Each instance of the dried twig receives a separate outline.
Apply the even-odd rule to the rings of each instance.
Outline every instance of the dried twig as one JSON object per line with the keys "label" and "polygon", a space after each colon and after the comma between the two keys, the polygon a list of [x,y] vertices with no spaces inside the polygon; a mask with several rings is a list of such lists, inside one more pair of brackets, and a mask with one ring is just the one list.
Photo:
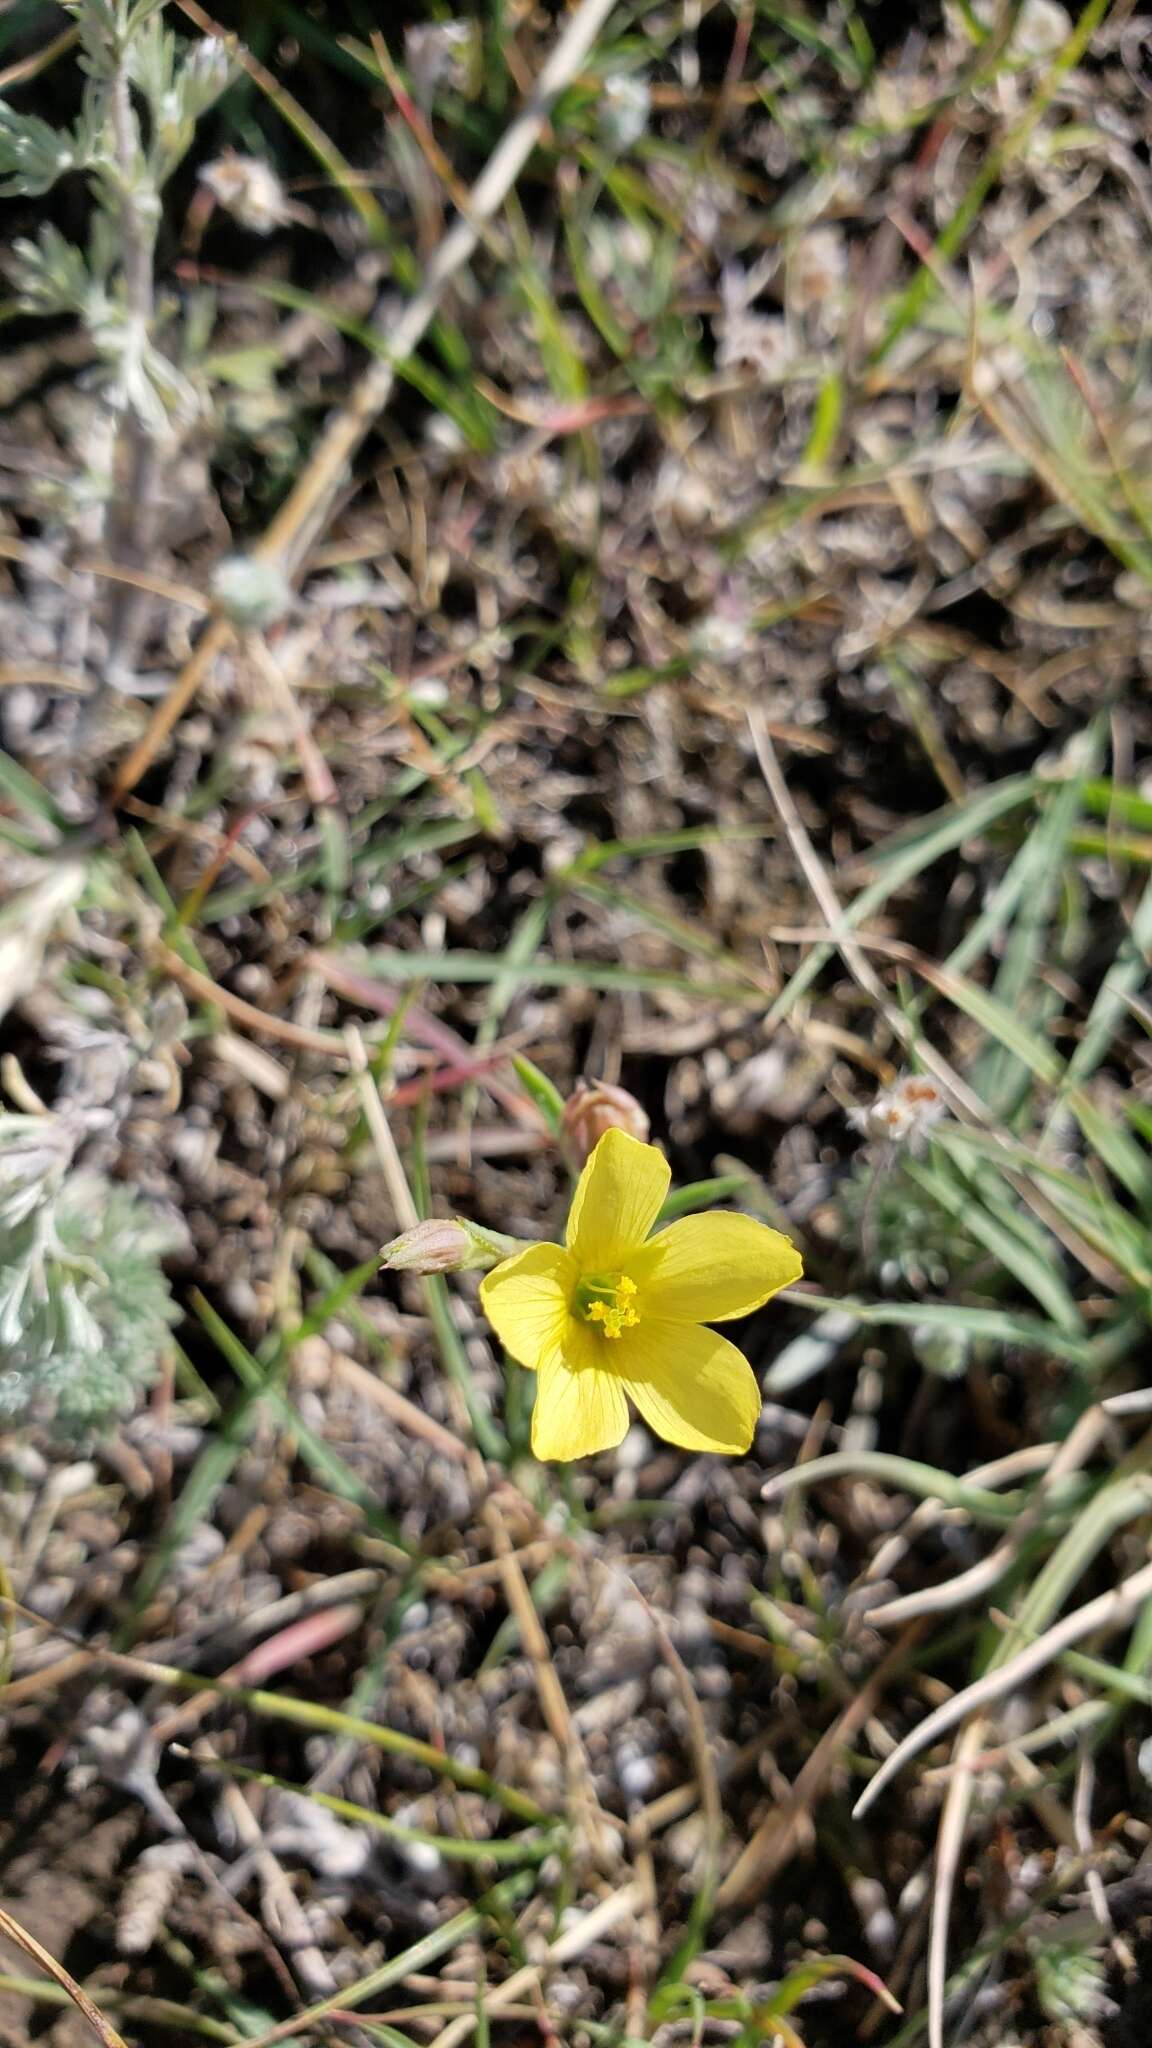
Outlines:
{"label": "dried twig", "polygon": [[7,1912],[0,1908],[0,1931],[43,1969],[65,1990],[87,2022],[106,2048],[128,2048],[122,2038],[66,1969],[25,1929]]}

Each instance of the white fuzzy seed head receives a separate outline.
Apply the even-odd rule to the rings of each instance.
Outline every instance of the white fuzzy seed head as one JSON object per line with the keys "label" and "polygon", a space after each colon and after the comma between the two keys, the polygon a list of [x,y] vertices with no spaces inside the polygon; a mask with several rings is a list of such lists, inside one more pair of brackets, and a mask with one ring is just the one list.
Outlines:
{"label": "white fuzzy seed head", "polygon": [[289,206],[282,184],[270,165],[259,159],[236,154],[219,158],[200,168],[200,179],[221,206],[243,227],[258,234],[267,235],[289,218]]}
{"label": "white fuzzy seed head", "polygon": [[921,1150],[931,1129],[947,1113],[943,1092],[935,1081],[925,1075],[904,1075],[870,1103],[849,1112],[849,1125],[873,1142],[901,1145],[907,1143],[912,1150]]}

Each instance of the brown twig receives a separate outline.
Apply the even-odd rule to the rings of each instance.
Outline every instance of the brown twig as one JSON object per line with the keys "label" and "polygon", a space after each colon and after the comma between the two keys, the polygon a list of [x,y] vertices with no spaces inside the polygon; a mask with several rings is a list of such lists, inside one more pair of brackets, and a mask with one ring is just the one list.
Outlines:
{"label": "brown twig", "polygon": [[4,1910],[0,1908],[0,1931],[35,1962],[65,1990],[87,2022],[106,2048],[127,2048],[127,2044],[66,1969],[17,1921]]}
{"label": "brown twig", "polygon": [[167,973],[191,993],[220,1008],[234,1021],[246,1029],[275,1039],[299,1049],[323,1054],[328,1058],[344,1059],[345,1045],[339,1033],[314,1030],[260,1009],[221,987],[198,969],[192,967],[170,948],[162,945],[156,949],[157,959]]}

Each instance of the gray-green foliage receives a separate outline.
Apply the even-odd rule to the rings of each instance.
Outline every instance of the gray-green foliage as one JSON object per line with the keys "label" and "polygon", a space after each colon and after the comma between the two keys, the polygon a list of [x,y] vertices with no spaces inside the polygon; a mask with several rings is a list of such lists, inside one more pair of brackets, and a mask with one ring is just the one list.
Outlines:
{"label": "gray-green foliage", "polygon": [[157,1369],[175,1312],[160,1260],[174,1247],[174,1235],[136,1193],[70,1165],[74,1137],[62,1119],[1,1115],[0,1120],[0,1425],[27,1421],[52,1422],[71,1434],[97,1430],[128,1410]]}
{"label": "gray-green foliage", "polygon": [[0,105],[0,170],[5,176],[0,196],[41,196],[66,172],[82,167],[82,159],[77,156],[77,138],[66,131],[57,130],[37,117],[20,113],[5,105]]}
{"label": "gray-green foliage", "polygon": [[104,5],[101,0],[84,0],[69,9],[78,19],[86,81],[80,113],[73,129],[55,129],[41,119],[7,105],[0,106],[0,195],[41,196],[67,171],[89,172],[113,204],[123,197],[127,186],[136,200],[154,208],[158,192],[191,146],[197,121],[224,91],[234,74],[231,53],[223,39],[211,37],[195,42],[180,38],[165,28],[155,5]]}
{"label": "gray-green foliage", "polygon": [[838,1196],[845,1221],[869,1271],[886,1290],[909,1289],[918,1294],[941,1294],[961,1282],[981,1257],[980,1248],[968,1232],[917,1184],[913,1174],[915,1164],[894,1148],[889,1156],[862,1160],[844,1183]]}
{"label": "gray-green foliage", "polygon": [[1088,1939],[1077,1939],[1070,1933],[1061,1940],[1060,1929],[1045,1937],[1035,1936],[1030,1943],[1035,1972],[1037,1994],[1046,2016],[1058,2026],[1081,2025],[1098,2019],[1109,2008],[1106,1996],[1106,1967],[1098,1948]]}
{"label": "gray-green foliage", "polygon": [[142,290],[149,293],[154,240],[161,213],[161,190],[193,142],[196,123],[226,88],[234,72],[231,51],[222,39],[182,40],[164,26],[156,0],[79,0],[69,10],[77,18],[85,82],[80,113],[73,129],[58,129],[16,108],[0,104],[0,195],[40,196],[69,171],[88,175],[96,205],[87,248],[71,243],[50,223],[14,243],[7,267],[19,300],[29,313],[74,314],[90,331],[104,365],[103,383],[114,406],[132,413],[150,432],[160,433],[168,420],[190,417],[195,401],[193,388],[156,344],[154,310],[142,311]]}

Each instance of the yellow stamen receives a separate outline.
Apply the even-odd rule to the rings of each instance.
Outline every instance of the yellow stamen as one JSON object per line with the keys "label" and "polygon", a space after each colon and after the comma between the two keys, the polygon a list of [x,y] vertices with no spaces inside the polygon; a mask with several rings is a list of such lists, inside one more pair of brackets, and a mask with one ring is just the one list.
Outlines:
{"label": "yellow stamen", "polygon": [[636,1283],[623,1273],[601,1276],[587,1276],[581,1284],[577,1300],[586,1321],[599,1325],[604,1336],[611,1339],[618,1339],[624,1329],[639,1323],[639,1314],[633,1302],[637,1292]]}

